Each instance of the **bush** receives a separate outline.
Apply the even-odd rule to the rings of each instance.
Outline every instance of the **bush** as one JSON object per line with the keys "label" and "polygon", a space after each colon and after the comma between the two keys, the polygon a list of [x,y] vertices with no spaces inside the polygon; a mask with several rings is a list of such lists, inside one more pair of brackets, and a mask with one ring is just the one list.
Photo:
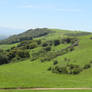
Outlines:
{"label": "bush", "polygon": [[92,40],[92,37],[89,38]]}
{"label": "bush", "polygon": [[54,65],[58,64],[58,61],[54,61],[53,64]]}
{"label": "bush", "polygon": [[38,40],[36,41],[39,46],[41,44],[41,40]]}
{"label": "bush", "polygon": [[62,38],[62,43],[71,43],[73,39],[74,38],[64,38],[63,40]]}
{"label": "bush", "polygon": [[44,50],[47,51],[51,51],[51,47],[49,45],[48,47],[44,47]]}
{"label": "bush", "polygon": [[60,67],[62,66],[56,65],[58,66],[55,66],[52,70],[53,73],[66,74],[67,74],[67,71],[66,66]]}
{"label": "bush", "polygon": [[8,56],[9,60],[10,60],[16,56],[16,50],[12,50],[8,52]]}
{"label": "bush", "polygon": [[28,51],[20,49],[13,49],[15,50],[11,50],[10,53],[9,51],[7,55],[10,61],[11,60],[14,58],[18,58],[16,57],[22,58],[26,58],[30,57],[30,55]]}
{"label": "bush", "polygon": [[31,41],[27,40],[29,41],[22,41],[17,47],[17,48],[24,49],[33,49],[37,47],[38,45],[39,43],[40,45],[40,40],[35,41],[37,40],[29,40]]}
{"label": "bush", "polygon": [[87,65],[84,65],[83,69],[87,69],[91,68],[91,65],[89,64],[85,64]]}
{"label": "bush", "polygon": [[28,51],[18,50],[16,53],[16,55],[22,58],[29,58],[30,56],[29,52]]}
{"label": "bush", "polygon": [[54,45],[56,46],[60,44],[60,40],[54,40]]}
{"label": "bush", "polygon": [[29,46],[30,49],[33,49],[37,47],[37,43],[35,41],[33,44],[32,42]]}
{"label": "bush", "polygon": [[0,53],[0,65],[9,63],[9,61],[7,55],[3,54]]}
{"label": "bush", "polygon": [[51,67],[49,67],[48,70],[49,72],[51,69]]}
{"label": "bush", "polygon": [[14,46],[10,48],[12,49],[10,50],[17,48]]}
{"label": "bush", "polygon": [[52,46],[53,45],[53,41],[49,41],[49,46]]}
{"label": "bush", "polygon": [[80,68],[74,68],[72,72],[72,74],[75,74],[73,75],[78,74],[82,71],[81,70]]}
{"label": "bush", "polygon": [[47,44],[46,42],[41,45],[44,47],[48,46],[48,42]]}
{"label": "bush", "polygon": [[65,74],[79,74],[82,70],[82,69],[79,65],[75,65],[71,64],[72,65],[64,65],[66,66],[57,65],[52,68],[51,67],[51,71],[54,73]]}
{"label": "bush", "polygon": [[74,47],[72,47],[71,46],[70,51],[73,51],[74,49]]}
{"label": "bush", "polygon": [[92,64],[92,61],[90,61],[90,64]]}

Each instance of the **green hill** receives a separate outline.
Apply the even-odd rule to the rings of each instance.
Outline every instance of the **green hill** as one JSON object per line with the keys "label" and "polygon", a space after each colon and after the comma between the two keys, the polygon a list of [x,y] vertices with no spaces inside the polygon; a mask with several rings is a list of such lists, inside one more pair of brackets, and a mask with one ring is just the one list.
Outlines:
{"label": "green hill", "polygon": [[[29,39],[25,39],[25,40],[15,44],[1,45],[0,46],[0,52],[1,52],[0,56],[3,62],[0,61],[1,66],[0,67],[0,88],[15,88],[34,87],[44,87],[61,88],[67,87],[67,88],[71,87],[72,88],[81,88],[79,87],[86,88],[92,88],[91,82],[92,82],[92,38],[92,34],[88,32],[81,32],[64,30],[54,29],[48,29],[48,35],[42,36],[38,36],[35,34],[37,36],[32,37],[34,38],[30,40]],[[24,34],[23,32],[22,36]]]}
{"label": "green hill", "polygon": [[0,41],[0,44],[11,44],[20,42],[26,40],[33,40],[31,39],[35,38],[47,35],[52,32],[48,30],[50,29],[44,28],[38,28],[36,29],[30,29],[23,33],[16,35],[11,36],[7,39],[3,40]]}

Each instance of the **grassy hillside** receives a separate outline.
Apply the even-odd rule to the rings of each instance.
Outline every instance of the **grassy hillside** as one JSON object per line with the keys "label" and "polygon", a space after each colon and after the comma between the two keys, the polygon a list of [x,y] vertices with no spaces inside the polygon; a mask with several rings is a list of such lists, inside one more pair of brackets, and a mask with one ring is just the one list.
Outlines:
{"label": "grassy hillside", "polygon": [[32,38],[34,38],[44,36],[49,34],[50,33],[52,32],[48,29],[46,28],[38,28],[36,29],[30,29],[23,33],[16,35],[11,36],[7,39],[3,40],[0,41],[0,44],[10,44],[20,42],[26,40],[32,40]]}
{"label": "grassy hillside", "polygon": [[[1,82],[0,86],[1,88],[16,87],[54,87],[52,88],[57,87],[92,87],[91,84],[92,76],[91,78],[92,73],[92,69],[90,69],[79,74],[80,75],[77,75],[73,76],[75,75],[58,74],[54,74],[48,71],[47,72],[48,67],[52,64],[49,62],[50,63],[45,62],[47,63],[40,63],[39,61],[37,62],[30,62],[30,60],[26,60],[25,62],[22,62],[14,64],[10,64],[1,66],[0,69],[1,70],[0,73],[1,74],[0,79],[0,84]],[[85,74],[86,72],[86,76]]]}
{"label": "grassy hillside", "polygon": [[14,44],[5,44],[7,45],[2,44],[0,45],[0,49],[6,50],[18,45],[18,43]]}
{"label": "grassy hillside", "polygon": [[71,53],[69,53],[65,55],[61,58],[62,57],[58,57],[58,59],[62,61],[65,57],[70,58],[71,59],[71,63],[82,64],[80,65],[86,64],[89,60],[89,62],[92,61],[92,40],[89,38],[92,37],[92,35],[90,36],[79,37],[80,41],[78,48],[77,46],[76,49]]}
{"label": "grassy hillside", "polygon": [[[11,44],[20,42],[26,40],[32,40],[32,38],[37,38],[42,37],[46,39],[47,38],[48,39],[52,39],[56,37],[60,37],[65,35],[68,36],[81,36],[88,35],[92,34],[89,32],[85,32],[75,31],[65,30],[55,29],[41,28],[36,28],[38,29],[30,29],[26,31],[23,33],[16,35],[11,36],[7,39],[3,40],[0,41],[0,44]],[[49,34],[49,37],[46,37],[44,36],[48,36]]]}
{"label": "grassy hillside", "polygon": [[[92,60],[92,38],[91,40],[92,35],[91,33],[87,34],[89,33],[85,34],[84,32],[76,32],[60,30],[54,29],[50,29],[50,31],[55,31],[45,36],[39,38],[35,38],[32,43],[25,41],[23,43],[19,43],[16,49],[21,49],[29,51],[30,55],[30,58],[28,58],[21,60],[20,58],[16,63],[12,62],[8,64],[1,65],[0,68],[0,88],[9,88],[14,87],[12,88],[23,87],[51,87],[53,88],[58,87],[56,88],[71,87],[71,88],[78,87],[92,87],[91,82],[92,84],[92,64],[91,66]],[[79,74],[73,75],[74,74],[53,73],[52,71],[48,71],[48,68],[51,67],[59,66],[61,67],[67,64],[67,60],[66,59],[70,60],[69,61],[68,64],[71,65],[69,64],[77,65],[83,68],[85,65],[90,64],[90,68],[86,69],[83,69]],[[64,52],[62,52],[62,49],[64,49],[74,44],[70,41],[68,44],[67,42],[63,43],[62,40],[66,41],[66,38],[73,38],[73,41],[79,40],[79,42],[77,46],[74,46],[73,50],[68,49],[68,51]],[[32,44],[35,44],[33,43],[39,40],[43,41],[42,42],[39,46],[38,44],[37,47],[31,49]],[[47,43],[49,44],[47,47],[51,46],[51,50],[49,51],[43,51],[43,49],[46,50],[48,49],[45,47],[43,47],[43,43]],[[5,47],[1,45],[0,44],[1,48],[10,49],[11,47],[11,45],[9,45]],[[76,38],[75,36],[66,35],[66,33],[69,34],[71,33],[76,34]],[[55,45],[56,43],[54,42],[58,42],[57,40],[61,41],[60,42],[60,44],[56,45]],[[58,64],[54,65],[54,61],[58,61]],[[23,48],[27,46],[27,50]],[[44,60],[44,62],[40,61],[43,60]],[[51,44],[52,42],[52,45],[49,45]],[[83,35],[84,34],[86,35]]]}

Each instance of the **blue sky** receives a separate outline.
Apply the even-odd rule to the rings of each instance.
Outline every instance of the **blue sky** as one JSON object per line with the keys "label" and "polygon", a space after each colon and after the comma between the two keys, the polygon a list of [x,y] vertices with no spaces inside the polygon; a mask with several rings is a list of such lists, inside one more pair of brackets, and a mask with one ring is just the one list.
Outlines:
{"label": "blue sky", "polygon": [[0,27],[3,28],[17,29],[21,29],[25,30],[31,28],[44,27],[53,28],[66,29],[79,30],[88,31],[92,31],[92,0],[0,0]]}

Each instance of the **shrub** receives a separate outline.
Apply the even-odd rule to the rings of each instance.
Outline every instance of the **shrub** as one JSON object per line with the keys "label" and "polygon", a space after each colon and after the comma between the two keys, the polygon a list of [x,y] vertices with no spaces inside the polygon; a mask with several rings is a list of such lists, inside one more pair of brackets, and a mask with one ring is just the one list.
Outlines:
{"label": "shrub", "polygon": [[66,66],[69,68],[67,68],[68,70],[68,74],[78,74],[82,71],[82,67],[78,66],[80,65],[75,65],[71,64]]}
{"label": "shrub", "polygon": [[58,61],[54,61],[53,64],[54,65],[58,64]]}
{"label": "shrub", "polygon": [[89,64],[85,64],[87,65],[84,65],[83,69],[88,69],[92,66]]}
{"label": "shrub", "polygon": [[49,72],[51,69],[51,67],[49,67],[48,70]]}
{"label": "shrub", "polygon": [[30,57],[30,55],[28,51],[18,50],[16,53],[16,55],[22,58],[26,58]]}
{"label": "shrub", "polygon": [[54,45],[56,46],[60,44],[60,40],[54,40]]}
{"label": "shrub", "polygon": [[62,38],[62,43],[70,43],[70,38],[64,38],[63,40]]}
{"label": "shrub", "polygon": [[77,38],[63,38],[61,42],[64,43],[74,43],[76,39]]}
{"label": "shrub", "polygon": [[49,41],[49,46],[52,46],[53,45],[53,41]]}
{"label": "shrub", "polygon": [[10,60],[16,56],[16,50],[12,50],[8,52],[8,56],[9,60]]}
{"label": "shrub", "polygon": [[73,75],[78,74],[82,71],[81,70],[80,68],[75,68],[72,70],[72,74],[75,74]]}
{"label": "shrub", "polygon": [[36,41],[39,46],[41,44],[41,40],[38,40]]}
{"label": "shrub", "polygon": [[35,41],[33,44],[32,42],[29,46],[30,49],[33,49],[37,47],[37,43]]}
{"label": "shrub", "polygon": [[48,47],[44,47],[44,50],[47,51],[51,51],[51,47],[49,45]]}
{"label": "shrub", "polygon": [[38,45],[39,43],[40,45],[40,39],[39,41],[33,40],[28,41],[30,40],[26,41],[22,41],[17,47],[17,48],[24,49],[33,49],[37,47]]}
{"label": "shrub", "polygon": [[74,47],[72,47],[71,46],[70,51],[73,51],[74,49]]}
{"label": "shrub", "polygon": [[72,65],[68,65],[60,66],[62,65],[57,65],[52,68],[51,67],[51,71],[54,73],[65,74],[75,74],[73,75],[78,74],[82,71],[82,69],[79,65],[75,65],[71,64]]}
{"label": "shrub", "polygon": [[92,37],[89,38],[92,39]]}
{"label": "shrub", "polygon": [[17,47],[14,46],[10,48],[12,49],[11,50]]}
{"label": "shrub", "polygon": [[45,42],[41,45],[44,47],[48,46],[48,43]]}
{"label": "shrub", "polygon": [[13,60],[11,59],[19,57],[22,58],[26,58],[30,57],[30,55],[28,51],[20,49],[13,49],[15,50],[10,50],[12,51],[8,52],[7,56],[8,55],[9,60]]}
{"label": "shrub", "polygon": [[90,64],[92,64],[92,61],[90,61]]}
{"label": "shrub", "polygon": [[68,73],[67,72],[66,66],[60,67],[62,66],[57,65],[56,66],[52,68],[52,72],[55,73],[64,74]]}
{"label": "shrub", "polygon": [[7,55],[3,54],[0,53],[0,65],[9,63],[9,61]]}

